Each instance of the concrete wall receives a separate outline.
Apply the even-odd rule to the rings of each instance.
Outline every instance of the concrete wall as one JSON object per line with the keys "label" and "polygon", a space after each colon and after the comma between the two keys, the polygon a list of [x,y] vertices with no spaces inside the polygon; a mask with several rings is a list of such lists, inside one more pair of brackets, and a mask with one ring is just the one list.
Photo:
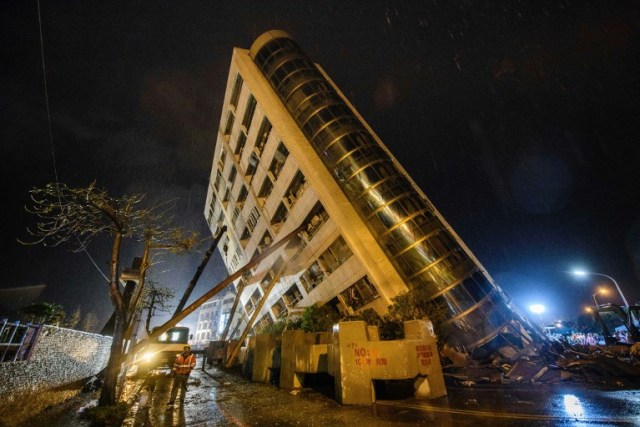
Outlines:
{"label": "concrete wall", "polygon": [[60,386],[91,376],[101,371],[107,365],[112,338],[105,336],[57,327],[48,325],[44,325],[28,361],[0,363],[0,397],[10,399],[25,392],[33,392]]}

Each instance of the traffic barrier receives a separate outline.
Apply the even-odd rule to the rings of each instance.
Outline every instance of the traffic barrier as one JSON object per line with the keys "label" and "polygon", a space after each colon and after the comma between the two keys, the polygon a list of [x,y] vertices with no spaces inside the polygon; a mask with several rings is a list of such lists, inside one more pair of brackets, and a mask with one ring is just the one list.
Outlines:
{"label": "traffic barrier", "polygon": [[[436,343],[436,338],[430,321],[422,320],[413,320],[404,323],[405,340],[380,341],[377,327],[368,326],[362,321],[342,322],[334,326],[332,334],[311,334],[298,330],[284,332],[282,338],[280,381],[280,388],[293,389],[302,387],[303,374],[327,373],[334,377],[336,398],[341,404],[372,404],[376,398],[372,380],[395,380],[414,379],[415,395],[420,398],[434,398],[446,396],[446,389]],[[265,372],[267,362],[266,357],[261,372]],[[256,378],[265,378],[258,374]]]}
{"label": "traffic barrier", "polygon": [[377,341],[371,335],[371,327],[367,328],[365,322],[360,321],[350,322],[342,322],[335,326],[329,351],[329,374],[334,377],[337,400],[343,404],[372,404],[375,400],[375,393],[372,380],[390,380],[415,379],[415,396],[422,398],[434,398],[446,396],[446,389],[435,338],[431,322],[423,319],[404,322],[405,340]]}

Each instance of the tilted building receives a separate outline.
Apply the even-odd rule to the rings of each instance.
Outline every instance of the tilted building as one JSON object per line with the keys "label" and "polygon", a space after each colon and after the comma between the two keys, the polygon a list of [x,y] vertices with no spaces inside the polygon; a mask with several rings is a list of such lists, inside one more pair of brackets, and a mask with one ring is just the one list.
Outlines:
{"label": "tilted building", "polygon": [[395,296],[417,287],[426,290],[427,299],[447,309],[443,340],[453,347],[470,350],[489,344],[495,349],[508,345],[522,346],[533,340],[527,322],[510,307],[507,297],[344,95],[319,66],[313,63],[286,32],[270,31],[260,36],[249,50],[234,48],[216,145],[205,210],[205,216],[213,232],[226,223],[229,231],[220,244],[228,271],[233,272],[302,224],[303,230],[280,250],[267,258],[235,284],[241,295],[241,308],[250,317],[272,281],[276,282],[253,326],[270,323],[296,309],[316,303],[328,304],[336,310],[348,314],[370,308],[383,315]]}

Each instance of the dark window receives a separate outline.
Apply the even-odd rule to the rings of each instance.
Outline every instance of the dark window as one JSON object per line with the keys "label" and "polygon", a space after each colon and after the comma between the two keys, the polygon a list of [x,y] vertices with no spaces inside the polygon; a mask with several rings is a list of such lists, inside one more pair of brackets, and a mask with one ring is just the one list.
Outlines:
{"label": "dark window", "polygon": [[278,177],[284,165],[289,154],[287,149],[282,142],[278,146],[274,154],[273,159],[269,168],[269,169],[275,180]]}
{"label": "dark window", "polygon": [[250,157],[245,175],[250,176],[254,175],[257,169],[257,166],[259,162],[258,157],[254,154],[256,153],[252,153]]}
{"label": "dark window", "polygon": [[230,134],[233,127],[234,119],[235,118],[233,113],[232,112],[228,112],[226,125],[225,126],[224,131],[224,135],[228,135]]}
{"label": "dark window", "polygon": [[286,207],[283,203],[280,203],[271,221],[271,225],[274,226],[280,225],[285,222],[288,216],[288,211]]}
{"label": "dark window", "polygon": [[255,147],[259,154],[261,154],[268,139],[272,128],[270,121],[265,117],[264,117],[260,128],[257,137]]}
{"label": "dark window", "polygon": [[379,297],[378,291],[370,281],[366,275],[364,277],[345,290],[341,294],[347,304],[356,310],[371,302],[375,299]]}
{"label": "dark window", "polygon": [[258,194],[259,199],[260,198],[267,199],[273,189],[273,184],[269,177],[267,176],[266,176]]}
{"label": "dark window", "polygon": [[319,256],[318,262],[325,272],[329,274],[333,272],[348,259],[351,257],[352,253],[342,236],[340,236]]}
{"label": "dark window", "polygon": [[237,198],[237,202],[240,203],[246,202],[245,201],[248,195],[248,191],[246,187],[246,186],[243,185],[241,188]]}
{"label": "dark window", "polygon": [[318,202],[310,212],[303,222],[306,226],[305,229],[300,232],[301,237],[306,241],[309,242],[313,237],[321,228],[322,224],[328,220],[329,216],[328,214],[320,202]]}
{"label": "dark window", "polygon": [[300,276],[300,281],[303,286],[308,293],[320,284],[324,279],[324,271],[320,267],[316,261]]}
{"label": "dark window", "polygon": [[284,301],[288,306],[293,307],[300,301],[302,300],[303,296],[296,284],[293,284],[285,293],[283,296]]}
{"label": "dark window", "polygon": [[243,246],[246,245],[247,240],[251,237],[251,232],[248,227],[245,227],[245,228],[241,236],[241,242],[243,242]]}
{"label": "dark window", "polygon": [[234,153],[236,155],[241,155],[241,154],[246,143],[247,136],[243,133],[245,132],[240,132],[236,145],[236,147]]}
{"label": "dark window", "polygon": [[256,106],[256,101],[252,94],[250,95],[248,100],[247,105],[243,119],[242,124],[246,129],[247,133],[250,128],[251,122],[252,121]]}
{"label": "dark window", "polygon": [[228,179],[229,185],[231,187],[232,187],[236,177],[237,173],[237,171],[235,165],[231,167],[231,168]]}
{"label": "dark window", "polygon": [[243,80],[239,73],[238,75],[237,73],[230,101],[230,104],[234,106],[234,107],[238,105],[237,104],[240,94],[243,83]]}
{"label": "dark window", "polygon": [[301,171],[298,170],[285,194],[286,202],[290,210],[295,204],[295,203],[302,195],[306,186],[307,181]]}
{"label": "dark window", "polygon": [[256,207],[254,207],[251,211],[251,212],[247,220],[247,226],[250,230],[252,233],[260,217],[260,213]]}

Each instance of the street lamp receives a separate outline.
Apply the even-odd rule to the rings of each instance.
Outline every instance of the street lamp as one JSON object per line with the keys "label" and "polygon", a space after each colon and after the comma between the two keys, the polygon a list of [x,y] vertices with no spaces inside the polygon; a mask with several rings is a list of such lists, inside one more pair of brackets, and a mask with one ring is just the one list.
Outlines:
{"label": "street lamp", "polygon": [[600,294],[605,295],[609,292],[605,289],[601,289],[603,288],[599,289],[593,294],[592,295],[595,305],[596,308],[599,307],[599,304],[596,298],[597,295]]}
{"label": "street lamp", "polygon": [[612,281],[616,288],[623,302],[625,307],[629,307],[629,305],[621,289],[616,280],[612,277],[608,275],[600,273],[582,271],[580,270],[574,270],[572,273],[577,276],[582,277],[589,275],[592,275],[604,277]]}
{"label": "street lamp", "polygon": [[546,309],[544,305],[540,304],[534,304],[529,306],[529,310],[535,314],[538,314],[541,326],[543,326],[544,325],[542,319],[542,314]]}

